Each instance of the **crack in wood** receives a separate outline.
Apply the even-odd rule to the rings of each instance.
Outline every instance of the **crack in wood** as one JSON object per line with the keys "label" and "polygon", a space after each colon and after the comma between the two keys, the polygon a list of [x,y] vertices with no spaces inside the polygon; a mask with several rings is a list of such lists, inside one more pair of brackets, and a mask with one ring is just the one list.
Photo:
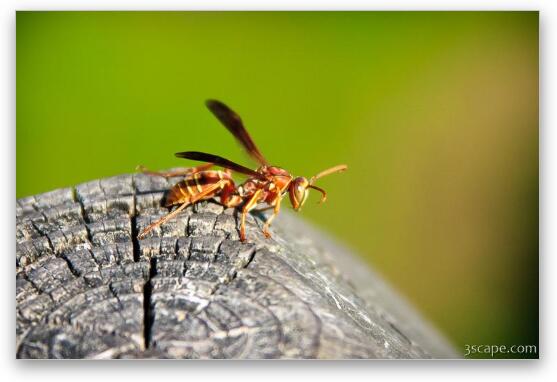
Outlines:
{"label": "crack in wood", "polygon": [[151,282],[152,278],[156,275],[156,258],[151,258],[149,264],[149,276],[143,287],[143,328],[144,348],[149,349],[151,341],[151,330],[153,322],[151,303],[152,287]]}
{"label": "crack in wood", "polygon": [[[160,215],[161,190],[167,189],[173,181],[137,174],[120,176],[86,183],[71,189],[65,189],[17,201],[18,259],[26,258],[18,268],[16,345],[18,358],[143,358],[418,358],[455,356],[453,349],[393,293],[384,294],[385,287],[376,275],[368,273],[363,283],[359,277],[365,270],[360,264],[340,272],[343,277],[328,271],[336,264],[354,263],[353,256],[284,211],[275,222],[272,240],[265,239],[260,231],[261,222],[254,215],[247,219],[248,243],[238,242],[238,211],[226,210],[210,201],[186,209],[181,220],[169,221],[163,230],[154,231],[151,237],[138,241],[136,236],[142,225]],[[44,225],[48,232],[35,225],[34,232],[29,228],[34,219],[46,220],[45,212],[54,221]],[[76,209],[70,204],[77,202],[86,231],[75,225]],[[51,236],[50,227],[62,227]],[[125,215],[131,226],[122,223]],[[379,312],[389,312],[388,320]]]}

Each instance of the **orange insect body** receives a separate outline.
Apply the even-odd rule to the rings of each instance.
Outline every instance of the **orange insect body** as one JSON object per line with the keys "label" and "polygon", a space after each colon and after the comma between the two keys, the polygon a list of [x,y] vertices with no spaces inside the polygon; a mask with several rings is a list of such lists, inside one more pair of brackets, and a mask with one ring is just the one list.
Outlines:
{"label": "orange insect body", "polygon": [[[212,171],[210,170],[198,172],[188,175],[181,181],[171,188],[165,200],[165,206],[168,207],[179,204],[186,203],[190,204],[192,200],[195,200],[198,195],[202,194],[210,187],[216,184],[219,184],[219,190],[231,188],[233,193],[235,186],[230,174],[222,171]],[[197,200],[209,199],[214,196],[212,194]]]}
{"label": "orange insect body", "polygon": [[253,195],[254,192],[261,189],[262,191],[259,201],[270,203],[276,195],[277,193],[281,195],[286,192],[292,180],[292,176],[285,170],[277,167],[262,166],[255,171],[261,174],[265,175],[267,179],[263,180],[251,178],[238,187],[238,191],[241,196],[246,197]]}
{"label": "orange insect body", "polygon": [[[347,165],[338,165],[323,171],[308,180],[304,177],[293,177],[287,170],[274,166],[270,166],[258,149],[245,129],[239,116],[221,102],[213,100],[209,100],[206,105],[228,130],[237,138],[254,160],[261,164],[257,170],[250,169],[218,156],[201,152],[186,152],[176,153],[177,157],[207,162],[200,166],[164,173],[152,172],[142,168],[144,174],[168,177],[181,175],[185,178],[170,189],[164,205],[168,207],[179,205],[177,209],[148,226],[138,235],[139,239],[143,238],[149,231],[175,216],[188,205],[201,200],[219,197],[221,204],[227,207],[235,207],[242,204],[240,231],[240,239],[245,242],[245,215],[259,203],[266,203],[273,209],[273,213],[267,220],[263,228],[264,235],[270,238],[269,226],[280,210],[281,199],[288,193],[292,205],[295,210],[299,210],[306,200],[310,189],[318,190],[322,195],[321,202],[326,201],[326,191],[312,184],[318,179],[329,174],[346,170]],[[247,175],[248,179],[237,188],[231,176],[231,170]],[[221,166],[225,171],[209,170],[213,166]]]}

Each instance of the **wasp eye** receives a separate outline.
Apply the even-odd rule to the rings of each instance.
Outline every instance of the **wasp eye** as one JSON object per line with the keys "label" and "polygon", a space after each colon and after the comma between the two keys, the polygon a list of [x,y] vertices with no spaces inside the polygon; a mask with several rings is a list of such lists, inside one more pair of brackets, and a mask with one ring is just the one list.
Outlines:
{"label": "wasp eye", "polygon": [[292,205],[295,210],[299,210],[304,203],[307,197],[308,193],[308,187],[309,183],[306,178],[298,177],[293,180],[290,188],[289,189],[289,194],[290,200]]}

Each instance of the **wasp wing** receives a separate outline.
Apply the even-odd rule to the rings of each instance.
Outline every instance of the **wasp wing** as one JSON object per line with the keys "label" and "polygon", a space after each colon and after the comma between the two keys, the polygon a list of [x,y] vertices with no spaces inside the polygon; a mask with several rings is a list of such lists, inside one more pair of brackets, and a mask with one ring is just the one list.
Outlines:
{"label": "wasp wing", "polygon": [[211,163],[249,176],[255,177],[262,180],[268,179],[262,174],[246,167],[240,165],[229,160],[216,155],[200,152],[190,151],[188,152],[180,152],[175,154],[176,157]]}
{"label": "wasp wing", "polygon": [[207,100],[206,105],[209,109],[216,117],[233,135],[244,147],[250,156],[260,164],[263,165],[268,165],[268,163],[255,144],[245,128],[241,119],[236,113],[223,103],[217,100]]}

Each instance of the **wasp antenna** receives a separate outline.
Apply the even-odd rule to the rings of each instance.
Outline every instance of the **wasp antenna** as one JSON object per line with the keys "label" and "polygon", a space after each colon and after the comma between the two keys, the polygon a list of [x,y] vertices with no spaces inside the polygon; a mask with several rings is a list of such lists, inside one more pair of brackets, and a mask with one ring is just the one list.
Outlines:
{"label": "wasp antenna", "polygon": [[311,185],[308,185],[308,188],[314,189],[320,192],[321,192],[322,195],[320,201],[317,203],[320,204],[325,202],[327,198],[327,194],[326,191],[319,187]]}
{"label": "wasp antenna", "polygon": [[322,171],[316,175],[312,177],[309,182],[311,186],[316,180],[320,178],[337,172],[341,172],[347,170],[348,166],[344,164],[341,164]]}

